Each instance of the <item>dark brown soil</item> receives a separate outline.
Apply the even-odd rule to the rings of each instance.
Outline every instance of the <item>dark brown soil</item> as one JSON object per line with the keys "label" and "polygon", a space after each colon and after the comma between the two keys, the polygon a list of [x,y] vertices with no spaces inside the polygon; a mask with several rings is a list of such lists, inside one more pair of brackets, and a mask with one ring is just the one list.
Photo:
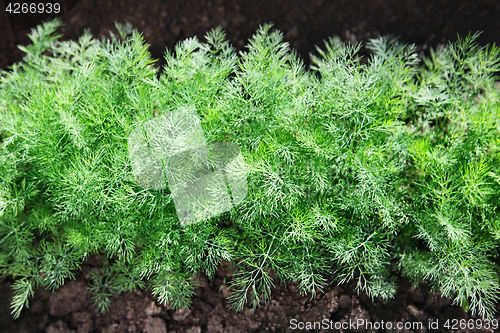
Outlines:
{"label": "dark brown soil", "polygon": [[[11,281],[5,281],[0,284],[0,332],[39,333],[83,333],[94,332],[117,333],[128,332],[167,333],[272,332],[284,332],[305,331],[293,328],[300,322],[320,322],[325,319],[332,322],[333,328],[343,322],[355,322],[361,319],[372,322],[396,327],[398,322],[413,326],[422,323],[423,329],[337,330],[310,330],[310,332],[486,332],[495,332],[491,330],[448,330],[443,327],[447,320],[478,319],[465,313],[463,309],[452,305],[450,300],[430,291],[424,285],[414,289],[406,279],[400,279],[400,290],[395,299],[386,302],[375,299],[373,303],[364,293],[356,294],[354,283],[339,286],[335,284],[327,285],[323,293],[319,293],[314,300],[310,300],[310,295],[303,297],[296,291],[296,284],[281,285],[275,279],[276,288],[268,305],[259,307],[253,312],[249,307],[238,313],[231,311],[225,297],[229,295],[227,284],[229,280],[229,265],[225,263],[211,282],[201,273],[197,278],[200,284],[196,291],[192,306],[189,310],[175,310],[157,304],[149,291],[141,291],[113,296],[111,306],[105,314],[99,314],[91,304],[91,295],[87,289],[88,281],[88,272],[96,258],[83,265],[75,280],[70,281],[53,293],[44,289],[38,290],[30,304],[30,308],[23,311],[19,319],[13,320],[9,314],[9,302],[12,296]],[[427,329],[429,322],[439,323],[439,330]]]}
{"label": "dark brown soil", "polygon": [[[482,44],[500,42],[500,0],[459,1],[455,0],[430,1],[418,0],[340,0],[336,1],[320,0],[266,0],[161,1],[155,0],[135,2],[131,0],[117,1],[81,0],[73,10],[62,17],[67,26],[61,29],[65,39],[75,39],[88,27],[97,38],[114,29],[114,21],[130,22],[143,32],[154,58],[161,59],[166,47],[172,49],[178,41],[196,35],[200,38],[213,27],[222,26],[233,45],[241,50],[260,24],[271,22],[284,33],[285,38],[307,63],[309,54],[328,37],[336,35],[349,42],[366,41],[369,37],[391,34],[399,36],[402,41],[417,44],[421,50],[455,39],[457,34],[465,35],[470,32],[484,31],[479,40]],[[99,315],[92,306],[88,289],[88,271],[93,263],[89,260],[74,280],[52,293],[44,289],[38,290],[28,309],[23,310],[20,319],[12,320],[9,307],[12,296],[10,277],[0,283],[0,332],[45,332],[49,333],[78,332],[146,332],[151,333],[170,332],[294,332],[292,320],[299,322],[318,322],[326,318],[334,323],[364,318],[375,323],[422,322],[424,329],[381,329],[377,332],[475,332],[475,330],[449,330],[444,328],[445,320],[477,318],[468,315],[459,307],[451,305],[451,301],[430,291],[424,286],[414,289],[406,279],[400,279],[400,291],[394,300],[383,302],[377,299],[373,302],[363,293],[357,294],[354,283],[339,286],[331,284],[311,302],[308,297],[301,297],[295,290],[295,284],[284,286],[277,282],[270,304],[253,312],[248,308],[237,314],[230,310],[225,298],[228,294],[229,267],[226,263],[211,282],[203,275],[198,276],[199,284],[190,310],[180,311],[158,306],[148,290],[113,296],[111,306],[107,313]],[[25,32],[12,33],[6,14],[0,5],[0,68],[4,69],[23,58],[16,45],[29,43]],[[427,329],[429,321],[440,323],[438,330]],[[476,332],[489,332],[481,328]],[[348,329],[343,332],[356,331]]]}
{"label": "dark brown soil", "polygon": [[[148,1],[118,0],[80,0],[76,6],[62,17],[67,26],[60,31],[69,39],[77,39],[87,27],[97,38],[114,28],[114,21],[130,22],[143,32],[154,58],[161,59],[166,48],[172,49],[178,41],[196,35],[201,38],[208,31],[217,26],[222,26],[233,45],[241,50],[260,24],[273,22],[276,28],[282,31],[292,48],[296,49],[306,62],[315,45],[323,46],[323,40],[336,35],[349,42],[364,41],[369,37],[392,34],[400,37],[402,41],[417,44],[423,49],[456,39],[457,34],[466,35],[470,32],[483,31],[479,41],[484,44],[500,41],[500,2],[496,0],[444,0],[438,1],[416,0],[279,0],[197,0],[171,1],[152,0]],[[6,13],[3,9],[0,15],[0,68],[4,68],[22,59],[23,54],[15,46],[28,43],[27,31],[12,33]],[[66,0],[69,9],[76,0]]]}

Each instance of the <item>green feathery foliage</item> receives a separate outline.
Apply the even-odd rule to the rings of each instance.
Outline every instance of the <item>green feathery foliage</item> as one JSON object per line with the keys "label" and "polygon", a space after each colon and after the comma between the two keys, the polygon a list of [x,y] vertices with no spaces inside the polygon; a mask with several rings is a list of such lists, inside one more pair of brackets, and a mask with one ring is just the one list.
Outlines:
{"label": "green feathery foliage", "polygon": [[[12,313],[17,318],[39,284],[54,290],[71,278],[84,260],[97,252],[107,259],[101,268],[91,272],[93,300],[100,312],[110,307],[109,295],[148,287],[161,303],[179,308],[189,306],[196,285],[192,277],[203,270],[211,279],[223,260],[236,263],[237,270],[232,277],[230,303],[239,311],[249,302],[254,308],[270,298],[275,276],[282,281],[298,281],[298,292],[315,296],[331,276],[341,283],[355,279],[359,288],[372,297],[392,298],[398,290],[394,274],[397,270],[417,284],[425,282],[473,313],[490,318],[499,295],[498,247],[500,239],[500,96],[495,74],[500,70],[499,47],[480,47],[472,35],[419,59],[415,48],[387,38],[372,39],[367,46],[373,54],[363,63],[357,55],[361,45],[346,46],[337,38],[329,39],[312,59],[314,64],[309,72],[281,35],[265,24],[248,43],[247,51],[238,55],[219,28],[207,34],[206,43],[191,37],[165,53],[166,66],[157,70],[141,35],[129,26],[117,25],[121,38],[94,40],[87,30],[78,41],[60,41],[55,33],[61,22],[49,21],[31,32],[32,45],[21,47],[27,56],[0,75],[0,275],[15,277]],[[196,108],[207,142],[231,141],[241,148],[247,174],[248,196],[227,213],[181,228],[170,189],[145,189],[137,185],[132,172],[127,142],[131,132],[156,116],[185,107]]]}

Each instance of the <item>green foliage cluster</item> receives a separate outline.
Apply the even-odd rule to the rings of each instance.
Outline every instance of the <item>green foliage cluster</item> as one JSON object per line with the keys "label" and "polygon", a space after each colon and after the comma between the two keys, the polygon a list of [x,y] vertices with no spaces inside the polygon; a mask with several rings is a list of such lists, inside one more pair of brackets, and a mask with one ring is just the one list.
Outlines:
{"label": "green foliage cluster", "polygon": [[[180,307],[189,306],[196,284],[192,277],[202,270],[211,278],[223,260],[236,263],[236,271],[232,277],[230,301],[236,311],[248,303],[255,307],[269,299],[275,275],[282,281],[298,281],[298,292],[314,297],[332,275],[337,283],[356,279],[358,287],[372,297],[392,298],[398,289],[395,274],[399,271],[417,284],[424,282],[472,312],[490,318],[499,294],[498,246],[500,239],[500,92],[494,78],[500,67],[499,48],[478,46],[471,35],[419,59],[415,48],[386,38],[372,39],[368,45],[373,54],[366,60],[357,56],[361,45],[344,45],[337,37],[329,40],[313,59],[310,72],[271,26],[262,26],[248,44],[248,50],[238,55],[219,28],[207,34],[205,43],[193,37],[178,44],[173,52],[166,51],[166,66],[156,69],[141,35],[129,26],[117,25],[121,38],[94,40],[88,31],[77,41],[59,41],[55,31],[61,23],[52,20],[30,33],[32,44],[21,49],[27,53],[23,61],[0,73],[0,275],[15,277],[12,313],[17,317],[39,284],[55,290],[92,254],[100,253],[107,259],[104,265],[91,273],[94,302],[102,312],[108,307],[110,294],[148,287],[161,303]],[[248,197],[226,214],[181,228],[169,190],[144,189],[136,185],[130,164],[127,139],[131,131],[153,117],[186,106],[195,106],[208,142],[234,141],[241,149],[247,169]]]}

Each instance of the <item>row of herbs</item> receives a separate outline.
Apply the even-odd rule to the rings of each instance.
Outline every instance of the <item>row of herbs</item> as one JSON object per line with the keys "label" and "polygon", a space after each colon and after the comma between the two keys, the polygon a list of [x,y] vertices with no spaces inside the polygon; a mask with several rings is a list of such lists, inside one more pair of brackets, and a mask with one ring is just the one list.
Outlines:
{"label": "row of herbs", "polygon": [[[397,291],[397,272],[410,278],[415,285],[424,282],[467,310],[491,318],[499,293],[498,247],[500,236],[500,94],[494,75],[500,70],[499,47],[476,45],[474,34],[419,58],[415,47],[386,38],[372,39],[366,47],[372,52],[366,60],[357,55],[361,46],[346,45],[334,37],[313,55],[310,71],[270,25],[261,27],[247,45],[247,51],[238,54],[218,28],[205,35],[206,43],[194,37],[177,44],[174,52],[166,51],[164,68],[156,68],[141,35],[128,25],[116,25],[121,36],[95,40],[87,30],[78,41],[60,41],[55,33],[61,22],[52,20],[31,31],[32,44],[20,47],[26,54],[23,61],[0,73],[0,276],[14,276],[12,312],[16,318],[40,284],[54,291],[66,282],[89,256],[100,252],[105,264],[91,273],[95,305],[102,311],[109,307],[111,294],[148,287],[161,303],[179,307],[189,306],[196,284],[192,279],[200,270],[212,278],[223,260],[236,263],[229,300],[236,311],[269,300],[275,280],[298,282],[298,292],[315,296],[331,278],[336,284],[356,279],[358,288],[372,297],[392,298]],[[243,202],[223,215],[181,228],[169,190],[154,190],[138,187],[132,173],[127,145],[128,134],[154,116],[186,106],[195,106],[208,142],[234,141],[241,149],[247,167],[248,195]]]}

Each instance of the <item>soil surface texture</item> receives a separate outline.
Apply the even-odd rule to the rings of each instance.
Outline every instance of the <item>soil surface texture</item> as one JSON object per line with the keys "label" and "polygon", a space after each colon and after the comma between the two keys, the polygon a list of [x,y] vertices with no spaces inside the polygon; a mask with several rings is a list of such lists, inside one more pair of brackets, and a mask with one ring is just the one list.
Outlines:
{"label": "soil surface texture", "polygon": [[[114,22],[130,22],[143,33],[153,55],[162,65],[165,48],[172,49],[179,41],[195,35],[204,40],[205,33],[220,25],[226,32],[228,38],[238,50],[243,50],[245,45],[261,24],[273,23],[275,28],[283,32],[285,38],[308,64],[310,52],[315,51],[315,45],[323,46],[323,41],[333,36],[340,36],[344,41],[353,43],[381,35],[395,35],[403,42],[418,44],[422,50],[455,40],[458,34],[465,36],[470,32],[483,31],[478,42],[485,44],[500,41],[500,0],[442,0],[438,1],[416,0],[231,0],[162,0],[137,1],[129,0],[65,0],[66,6],[71,9],[62,18],[66,25],[61,31],[65,39],[77,39],[88,27],[96,38],[107,34],[111,30],[115,31]],[[6,13],[0,1],[0,68],[5,68],[22,59],[23,54],[16,46],[29,43],[26,33],[30,30],[13,33]]]}
{"label": "soil surface texture", "polygon": [[[311,301],[309,294],[303,297],[295,290],[296,284],[281,285],[277,279],[270,303],[253,311],[249,307],[238,313],[229,309],[227,301],[230,266],[224,263],[212,281],[202,274],[197,277],[199,284],[190,310],[174,310],[156,303],[149,290],[113,296],[111,306],[105,314],[99,314],[92,305],[91,296],[87,288],[89,281],[88,271],[99,266],[98,257],[91,257],[76,274],[76,278],[53,293],[42,288],[36,291],[28,309],[24,309],[19,319],[13,321],[10,311],[13,280],[9,277],[0,282],[0,332],[14,333],[18,332],[77,333],[100,332],[110,333],[129,332],[163,333],[240,332],[305,332],[301,325],[327,322],[334,329],[312,329],[307,332],[495,332],[491,329],[460,329],[460,320],[480,320],[424,286],[415,288],[404,278],[399,277],[399,292],[394,299],[386,302],[376,299],[372,302],[364,293],[357,294],[354,281],[344,285],[330,284]],[[323,46],[323,40],[333,36],[340,36],[344,41],[354,43],[381,35],[393,35],[407,43],[415,43],[422,52],[472,32],[483,31],[478,41],[483,45],[500,41],[500,0],[461,1],[457,0],[426,1],[422,0],[239,0],[183,1],[81,0],[62,18],[66,25],[59,31],[64,35],[63,39],[77,39],[88,27],[95,37],[108,36],[110,30],[116,32],[114,22],[130,22],[142,32],[158,65],[164,64],[163,55],[166,48],[172,50],[177,42],[195,35],[204,40],[203,36],[214,27],[220,26],[226,31],[227,37],[238,50],[243,50],[247,41],[262,23],[271,23],[284,34],[284,38],[308,65],[310,53],[315,53],[315,45]],[[0,68],[5,70],[24,56],[16,46],[28,44],[27,30],[13,33],[4,6],[0,3]],[[355,327],[351,323],[359,320],[371,321],[373,328]],[[444,328],[448,319],[451,327],[458,320],[458,329]],[[348,329],[335,330],[339,325]],[[498,310],[496,320],[500,319]]]}
{"label": "soil surface texture", "polygon": [[[357,294],[355,282],[342,285],[330,284],[312,300],[310,295],[302,296],[296,291],[296,284],[281,284],[275,279],[276,288],[267,307],[263,304],[254,311],[247,307],[242,311],[235,314],[226,300],[229,295],[227,283],[230,279],[231,265],[224,263],[211,281],[203,273],[196,276],[199,283],[191,308],[187,310],[177,310],[159,305],[147,290],[115,295],[107,312],[101,314],[92,306],[91,295],[87,288],[90,281],[88,272],[101,264],[95,256],[86,261],[74,279],[52,293],[42,288],[36,291],[28,309],[24,309],[19,319],[13,320],[9,313],[9,302],[12,298],[11,279],[0,283],[0,332],[11,333],[88,333],[92,332],[115,333],[135,332],[154,333],[185,333],[294,332],[306,332],[302,325],[316,325],[317,329],[312,329],[307,332],[447,332],[496,332],[492,329],[451,329],[452,323],[468,323],[472,319],[476,324],[480,318],[466,313],[461,307],[451,305],[451,300],[442,297],[425,286],[413,287],[405,278],[399,278],[399,291],[394,299],[385,302],[375,298],[373,302],[364,292]],[[358,326],[353,325],[359,321],[364,324]],[[449,320],[450,329],[444,327]],[[325,322],[327,326],[317,326]]]}

